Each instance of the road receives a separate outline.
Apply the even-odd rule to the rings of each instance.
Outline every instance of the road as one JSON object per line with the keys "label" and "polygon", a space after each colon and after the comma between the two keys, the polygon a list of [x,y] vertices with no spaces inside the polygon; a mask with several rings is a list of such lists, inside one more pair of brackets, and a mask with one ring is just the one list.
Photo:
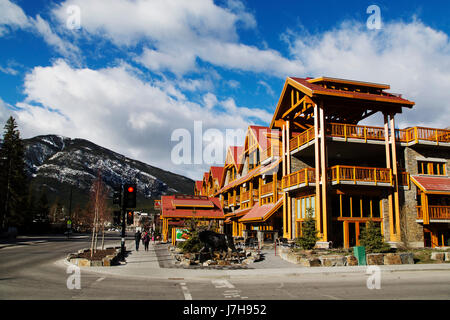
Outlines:
{"label": "road", "polygon": [[[106,299],[123,300],[128,299],[143,300],[241,300],[307,300],[311,299],[324,300],[359,299],[450,299],[450,271],[418,271],[384,272],[381,276],[380,289],[367,289],[368,275],[360,273],[330,274],[320,273],[295,276],[272,276],[265,278],[199,279],[169,278],[152,279],[136,278],[131,275],[111,275],[81,271],[81,290],[67,288],[67,267],[60,262],[68,253],[75,252],[79,249],[90,247],[89,237],[67,240],[63,236],[31,240],[26,244],[7,247],[0,249],[0,299],[60,299],[65,300]],[[118,233],[107,237],[106,245],[119,245],[120,241]]]}

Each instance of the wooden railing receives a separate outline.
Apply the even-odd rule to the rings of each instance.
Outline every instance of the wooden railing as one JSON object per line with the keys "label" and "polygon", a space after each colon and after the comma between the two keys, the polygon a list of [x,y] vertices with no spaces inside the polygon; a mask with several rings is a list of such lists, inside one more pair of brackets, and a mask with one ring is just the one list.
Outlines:
{"label": "wooden railing", "polygon": [[260,161],[262,162],[272,157],[279,157],[281,154],[281,144],[277,144],[279,145],[272,145],[266,149],[261,153]]}
{"label": "wooden railing", "polygon": [[[348,138],[364,140],[364,141],[373,140],[384,141],[385,137],[384,127],[366,126],[347,124],[331,123],[327,126],[326,135],[329,136],[343,138],[348,139]],[[395,132],[396,141],[408,143],[414,141],[424,140],[438,143],[441,142],[445,142],[450,143],[450,130],[420,127],[413,127],[405,129],[396,129]],[[314,139],[314,127],[313,127],[292,138],[289,142],[290,149],[291,151],[305,144]]]}
{"label": "wooden railing", "polygon": [[[433,219],[437,220],[441,219],[450,220],[450,206],[428,206],[429,219]],[[417,210],[417,219],[422,220],[423,218],[423,211],[422,206],[416,206]]]}
{"label": "wooden railing", "polygon": [[305,168],[295,172],[283,177],[282,182],[283,189],[284,188],[288,188],[296,185],[314,183],[315,181],[315,169],[313,168]]}
{"label": "wooden railing", "polygon": [[423,140],[428,141],[440,143],[438,142],[450,142],[450,130],[444,129],[440,129],[421,127],[414,127],[406,129],[396,129],[396,139],[402,142],[407,142]]}
{"label": "wooden railing", "polygon": [[248,191],[244,191],[246,192],[241,193],[240,198],[241,202],[243,202],[249,200],[250,200],[250,194],[251,194],[250,190]]}
{"label": "wooden railing", "polygon": [[362,139],[366,141],[369,139],[372,140],[385,140],[384,127],[364,126],[347,124],[331,123],[327,128],[327,135],[335,137],[341,137],[347,139],[347,138]]}
{"label": "wooden railing", "polygon": [[351,181],[355,183],[358,182],[363,182],[384,183],[388,183],[392,185],[392,176],[391,169],[385,168],[372,168],[368,167],[346,166],[341,166],[340,165],[332,167],[329,169],[331,173],[329,179],[338,183],[342,181]]}
{"label": "wooden railing", "polygon": [[261,196],[268,194],[273,193],[273,182],[271,182],[266,184],[265,184],[261,186]]}
{"label": "wooden railing", "polygon": [[294,150],[299,147],[305,144],[314,139],[315,136],[314,127],[312,127],[293,138],[289,141],[289,145],[290,151]]}

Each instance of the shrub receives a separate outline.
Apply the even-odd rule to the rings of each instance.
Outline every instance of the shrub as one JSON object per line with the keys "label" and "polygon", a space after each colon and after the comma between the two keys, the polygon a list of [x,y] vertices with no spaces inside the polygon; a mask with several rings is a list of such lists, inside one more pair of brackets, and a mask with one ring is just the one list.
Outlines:
{"label": "shrub", "polygon": [[296,243],[305,250],[309,250],[313,249],[318,239],[316,227],[316,221],[313,217],[313,212],[315,211],[311,208],[306,208],[306,218],[302,224],[302,236],[296,239]]}
{"label": "shrub", "polygon": [[179,242],[176,246],[182,249],[183,253],[196,253],[200,251],[203,247],[203,245],[199,238],[199,232],[206,228],[202,226],[198,226],[198,224],[196,220],[195,219],[191,219],[185,222],[188,230],[189,238],[188,240]]}
{"label": "shrub", "polygon": [[369,220],[366,225],[366,226],[362,231],[360,235],[360,244],[365,247],[367,253],[378,253],[389,252],[390,248],[389,244],[385,243],[383,236],[379,227],[377,227],[373,221]]}

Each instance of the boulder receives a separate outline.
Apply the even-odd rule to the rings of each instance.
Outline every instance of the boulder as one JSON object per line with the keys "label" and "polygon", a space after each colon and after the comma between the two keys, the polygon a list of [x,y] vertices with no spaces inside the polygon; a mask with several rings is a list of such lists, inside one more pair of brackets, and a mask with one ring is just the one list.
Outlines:
{"label": "boulder", "polygon": [[90,264],[91,267],[102,267],[103,265],[103,264],[102,260],[92,260]]}
{"label": "boulder", "polygon": [[230,262],[225,260],[218,260],[217,263],[219,266],[223,266],[230,265]]}
{"label": "boulder", "polygon": [[367,254],[366,257],[366,261],[368,265],[383,265],[384,263],[384,254],[380,253],[374,253],[372,254]]}
{"label": "boulder", "polygon": [[349,266],[358,266],[358,261],[356,257],[352,255],[348,255],[350,256],[346,256],[346,265]]}
{"label": "boulder", "polygon": [[191,265],[191,261],[189,259],[185,259],[180,262],[180,266],[185,267],[189,267]]}
{"label": "boulder", "polygon": [[397,254],[393,253],[389,253],[385,255],[384,256],[384,265],[398,265],[402,264],[402,262],[401,257]]}
{"label": "boulder", "polygon": [[402,264],[414,264],[414,257],[413,253],[408,252],[406,253],[399,253],[399,255],[401,259]]}
{"label": "boulder", "polygon": [[256,261],[252,258],[250,257],[242,261],[242,264],[246,264],[246,265],[254,263]]}
{"label": "boulder", "polygon": [[321,262],[322,266],[330,267],[337,266],[345,266],[346,261],[346,257],[345,256],[335,255],[330,255],[326,256],[320,256],[319,258]]}
{"label": "boulder", "polygon": [[90,261],[87,259],[76,259],[78,260],[78,264],[76,264],[80,267],[90,267],[91,265],[91,261]]}
{"label": "boulder", "polygon": [[321,266],[321,262],[320,259],[311,257],[306,257],[308,258],[301,258],[300,260],[300,264],[306,267],[312,267]]}
{"label": "boulder", "polygon": [[446,252],[445,255],[445,261],[450,261],[450,252]]}
{"label": "boulder", "polygon": [[445,261],[445,253],[441,252],[432,252],[431,254],[431,258],[432,260],[436,260],[441,262]]}

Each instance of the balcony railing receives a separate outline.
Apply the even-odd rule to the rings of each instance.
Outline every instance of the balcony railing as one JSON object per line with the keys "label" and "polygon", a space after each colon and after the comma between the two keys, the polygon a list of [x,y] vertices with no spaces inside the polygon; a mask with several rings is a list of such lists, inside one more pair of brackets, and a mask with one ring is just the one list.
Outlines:
{"label": "balcony railing", "polygon": [[372,168],[368,167],[346,166],[340,166],[340,165],[329,168],[330,174],[329,178],[333,182],[339,183],[346,182],[353,182],[354,184],[361,183],[372,183],[376,185],[380,183],[392,185],[392,173],[391,169],[385,168]]}
{"label": "balcony railing", "polygon": [[410,176],[408,172],[404,171],[399,171],[398,174],[398,184],[401,186],[407,186],[409,190],[410,186]]}
{"label": "balcony railing", "polygon": [[246,191],[242,193],[241,194],[240,199],[241,197],[241,202],[247,201],[250,200],[250,196],[251,194],[250,190],[248,191]]}
{"label": "balcony railing", "polygon": [[[446,220],[450,220],[450,206],[428,206],[429,219],[432,220],[440,220],[438,219]],[[422,206],[417,206],[417,219],[419,220],[423,220],[423,210]]]}
{"label": "balcony railing", "polygon": [[268,194],[273,193],[273,182],[271,182],[266,184],[265,184],[261,186],[261,196]]}
{"label": "balcony railing", "polygon": [[384,128],[382,127],[365,126],[346,124],[331,123],[327,128],[327,135],[335,137],[341,137],[347,139],[349,138],[367,140],[385,140]]}
{"label": "balcony railing", "polygon": [[304,184],[307,185],[315,182],[315,169],[313,168],[305,168],[295,172],[283,177],[282,182],[283,189],[289,188],[295,186]]}
{"label": "balcony railing", "polygon": [[289,145],[290,151],[294,150],[303,145],[314,139],[315,136],[314,127],[312,127],[293,138],[289,141]]}
{"label": "balcony railing", "polygon": [[[385,134],[384,127],[366,126],[347,124],[331,123],[327,126],[326,135],[328,136],[347,139],[355,139],[364,140],[366,143],[368,140],[385,141]],[[395,134],[396,140],[400,142],[405,143],[424,141],[439,143],[441,142],[450,143],[450,130],[420,127],[414,127],[406,129],[396,129]],[[291,151],[296,149],[304,145],[314,139],[314,126],[291,139],[289,143]]]}
{"label": "balcony railing", "polygon": [[281,145],[279,144],[277,145],[272,145],[262,152],[261,155],[260,161],[263,162],[268,159],[272,157],[279,157],[281,154]]}

